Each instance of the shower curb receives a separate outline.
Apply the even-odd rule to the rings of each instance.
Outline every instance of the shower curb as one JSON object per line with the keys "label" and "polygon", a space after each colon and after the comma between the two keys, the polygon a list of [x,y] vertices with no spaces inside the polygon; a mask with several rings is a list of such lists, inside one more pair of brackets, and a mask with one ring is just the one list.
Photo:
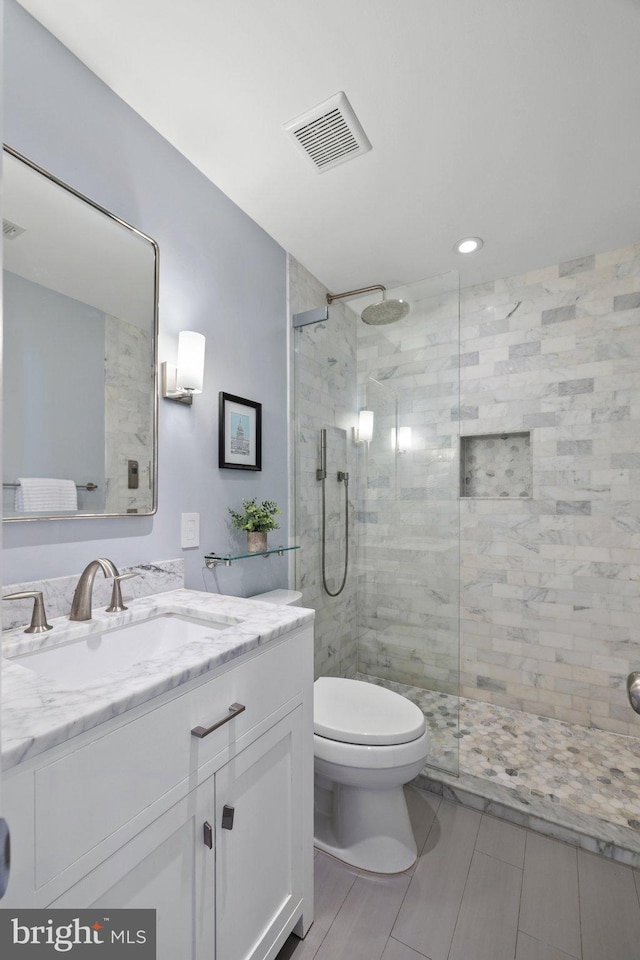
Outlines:
{"label": "shower curb", "polygon": [[579,812],[550,799],[527,796],[520,790],[510,788],[463,772],[457,777],[428,767],[413,781],[414,785],[442,798],[496,817],[632,867],[640,869],[640,831],[612,824],[605,820]]}

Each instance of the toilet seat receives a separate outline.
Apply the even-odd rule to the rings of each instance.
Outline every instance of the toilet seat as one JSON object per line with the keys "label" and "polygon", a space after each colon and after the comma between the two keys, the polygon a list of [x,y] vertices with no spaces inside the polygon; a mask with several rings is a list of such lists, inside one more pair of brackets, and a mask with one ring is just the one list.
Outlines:
{"label": "toilet seat", "polygon": [[[429,731],[425,730],[423,734],[416,739],[405,743],[381,745],[373,745],[353,744],[331,739],[314,734],[314,759],[316,770],[323,764],[328,763],[361,772],[366,770],[379,773],[383,771],[397,771],[410,765],[417,763],[419,768],[408,779],[417,775],[424,764],[429,750],[430,738]],[[340,776],[344,777],[344,768]]]}
{"label": "toilet seat", "polygon": [[426,727],[424,715],[418,707],[404,697],[386,688],[363,681],[331,677],[320,677],[314,683],[314,732],[318,737],[353,745],[383,746],[405,744],[419,739],[425,732]]}

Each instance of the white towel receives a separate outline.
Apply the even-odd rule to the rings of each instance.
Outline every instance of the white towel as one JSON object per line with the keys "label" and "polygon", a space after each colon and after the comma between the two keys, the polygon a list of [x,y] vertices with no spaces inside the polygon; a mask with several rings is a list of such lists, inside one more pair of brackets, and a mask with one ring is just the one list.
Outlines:
{"label": "white towel", "polygon": [[46,513],[62,511],[77,511],[78,507],[77,498],[77,490],[75,482],[70,480],[51,478],[29,478],[18,478],[14,507],[17,512],[33,512]]}

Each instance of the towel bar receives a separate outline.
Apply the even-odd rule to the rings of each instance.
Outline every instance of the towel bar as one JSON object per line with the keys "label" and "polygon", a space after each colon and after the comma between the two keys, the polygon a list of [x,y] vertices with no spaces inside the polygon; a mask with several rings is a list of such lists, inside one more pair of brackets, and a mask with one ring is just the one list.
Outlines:
{"label": "towel bar", "polygon": [[[98,489],[98,485],[92,482],[89,482],[85,484],[76,484],[77,489],[85,489],[91,491]],[[16,482],[8,483],[9,482],[3,482],[3,488],[16,488],[20,485]]]}

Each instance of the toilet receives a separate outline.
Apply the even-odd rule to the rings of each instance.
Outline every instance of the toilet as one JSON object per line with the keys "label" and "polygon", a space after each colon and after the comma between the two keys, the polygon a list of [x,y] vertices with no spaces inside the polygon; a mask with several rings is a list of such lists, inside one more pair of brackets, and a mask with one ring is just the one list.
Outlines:
{"label": "toilet", "polygon": [[[376,684],[345,678],[321,677],[314,682],[314,756],[315,788],[314,843],[318,848],[359,869],[382,874],[401,872],[411,867],[416,860],[417,849],[402,788],[422,771],[428,752],[429,737],[423,712],[403,696]],[[299,591],[276,589],[251,598],[271,603],[295,605],[303,598]]]}
{"label": "toilet", "polygon": [[408,699],[386,688],[367,682],[342,678],[320,677],[314,686],[315,846],[357,868],[384,874],[404,871],[414,864],[417,850],[402,787],[419,774],[425,762],[428,750],[429,736],[422,711]]}

